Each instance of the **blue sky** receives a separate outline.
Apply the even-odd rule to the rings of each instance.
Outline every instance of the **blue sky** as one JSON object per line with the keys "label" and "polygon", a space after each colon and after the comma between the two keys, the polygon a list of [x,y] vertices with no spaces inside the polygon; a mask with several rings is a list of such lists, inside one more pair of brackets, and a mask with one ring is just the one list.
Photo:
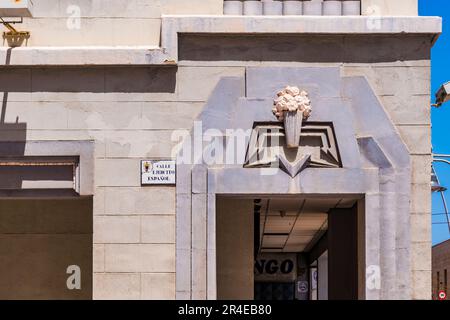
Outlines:
{"label": "blue sky", "polygon": [[[434,100],[434,94],[438,89],[442,83],[450,81],[450,0],[419,0],[419,11],[421,16],[441,16],[443,19],[443,30],[442,34],[432,50],[432,97]],[[433,108],[432,113],[432,134],[433,152],[450,154],[450,101],[439,109]],[[446,222],[445,216],[441,215],[444,211],[441,199],[438,194],[433,194],[433,215],[432,219],[434,223]],[[448,227],[444,224],[433,224],[433,244],[439,243],[450,238]],[[434,164],[441,183],[450,189],[450,165],[442,164]],[[450,191],[445,192],[448,204],[450,204]]]}

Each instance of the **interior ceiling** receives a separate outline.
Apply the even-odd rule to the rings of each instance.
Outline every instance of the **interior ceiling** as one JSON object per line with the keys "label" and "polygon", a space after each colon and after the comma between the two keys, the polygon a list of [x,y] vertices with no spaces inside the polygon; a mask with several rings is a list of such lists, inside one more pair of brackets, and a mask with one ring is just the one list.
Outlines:
{"label": "interior ceiling", "polygon": [[261,252],[301,252],[313,245],[328,228],[327,223],[328,211],[333,208],[347,208],[351,207],[356,203],[355,199],[337,198],[302,198],[298,199],[288,198],[279,198],[265,199],[261,200],[260,221],[260,248]]}

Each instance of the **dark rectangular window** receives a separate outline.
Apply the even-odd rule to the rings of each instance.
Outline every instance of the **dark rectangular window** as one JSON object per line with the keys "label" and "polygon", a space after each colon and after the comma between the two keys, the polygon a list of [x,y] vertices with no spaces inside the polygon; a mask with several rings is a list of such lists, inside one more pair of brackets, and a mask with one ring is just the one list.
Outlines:
{"label": "dark rectangular window", "polygon": [[447,269],[444,269],[444,285],[443,290],[447,293],[448,280],[447,279]]}
{"label": "dark rectangular window", "polygon": [[440,280],[440,274],[438,270],[437,275],[437,289],[438,293],[440,290],[440,283],[441,285]]}

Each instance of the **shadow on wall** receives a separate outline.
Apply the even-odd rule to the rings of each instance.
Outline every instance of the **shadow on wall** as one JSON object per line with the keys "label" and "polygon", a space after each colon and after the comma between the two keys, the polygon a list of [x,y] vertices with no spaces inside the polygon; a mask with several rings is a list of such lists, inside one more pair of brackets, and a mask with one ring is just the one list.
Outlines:
{"label": "shadow on wall", "polygon": [[344,62],[364,63],[391,62],[409,60],[430,60],[431,39],[426,36],[403,35],[397,37],[377,36],[377,42],[372,35],[370,39],[363,35],[359,36],[352,36],[336,35],[332,36],[322,35],[247,35],[213,35],[183,34],[179,37],[179,60],[196,61],[265,61],[288,62],[326,62],[330,63],[335,62],[340,63]]}
{"label": "shadow on wall", "polygon": [[[175,93],[177,68],[171,67],[57,67],[41,68],[19,67],[8,67],[11,53],[11,48],[7,53],[6,67],[0,68],[0,87],[3,92],[0,120],[1,141],[17,142],[5,148],[0,148],[0,156],[15,155],[24,155],[24,143],[26,136],[27,124],[19,122],[18,117],[14,123],[5,122],[8,103],[9,93],[56,92],[78,92],[101,93]],[[18,142],[23,142],[20,146]]]}
{"label": "shadow on wall", "polygon": [[[107,66],[93,67],[46,67],[39,68],[26,66],[22,67],[10,67],[11,50],[9,48],[4,66],[0,68],[0,89],[2,93],[0,120],[0,158],[19,158],[25,156],[27,135],[27,124],[14,115],[14,109],[8,109],[8,103],[12,95],[38,92],[87,93],[175,93],[177,68],[173,67],[111,67]],[[37,168],[13,167],[9,166],[5,168],[0,167],[0,189],[11,188],[21,188],[25,177],[29,181],[41,180],[45,177],[55,181],[67,181],[72,173],[65,168],[50,172],[48,168]],[[25,96],[25,99],[19,98],[25,105],[31,98]]]}
{"label": "shadow on wall", "polygon": [[[25,151],[25,145],[27,125],[26,123],[20,123],[18,117],[16,117],[16,121],[12,123],[6,123],[5,120],[10,87],[9,85],[9,80],[7,76],[7,71],[0,81],[0,88],[2,88],[2,100],[0,118],[0,141],[7,141],[10,143],[5,143],[1,142],[0,147],[0,157],[23,155]],[[10,63],[12,47],[7,50],[5,65],[9,65]],[[0,69],[1,70],[2,74],[4,69]]]}
{"label": "shadow on wall", "polygon": [[41,68],[19,67],[5,67],[0,69],[0,86],[4,91],[11,92],[77,92],[100,93],[174,93],[175,89],[177,68],[173,67],[49,67]]}
{"label": "shadow on wall", "polygon": [[[32,182],[33,181],[53,181],[60,184],[66,181],[72,182],[73,178],[73,171],[71,166],[28,166],[18,165],[16,166],[0,166],[0,189],[20,189],[24,188],[24,181]],[[14,143],[0,143],[0,149],[6,146],[5,145]],[[4,156],[1,153],[0,156]],[[20,145],[24,143],[19,143]]]}

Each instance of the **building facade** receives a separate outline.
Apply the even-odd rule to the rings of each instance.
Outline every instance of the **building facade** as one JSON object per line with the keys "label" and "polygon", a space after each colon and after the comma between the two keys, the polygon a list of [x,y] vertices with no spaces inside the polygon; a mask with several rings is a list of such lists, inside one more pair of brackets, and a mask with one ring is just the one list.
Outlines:
{"label": "building facade", "polygon": [[449,292],[449,282],[448,273],[450,270],[450,241],[448,240],[436,245],[432,249],[432,269],[433,273],[432,277],[433,299],[437,300],[442,298],[439,293],[445,292],[445,299],[449,300],[448,296]]}
{"label": "building facade", "polygon": [[[32,15],[13,27],[30,35],[5,36],[0,52],[0,84],[2,100],[0,130],[0,262],[0,298],[133,299],[431,299],[431,198],[430,51],[441,31],[441,18],[418,16],[417,0],[299,1],[152,0],[24,1]],[[273,114],[274,103],[281,107],[291,99],[298,108],[294,122]]]}

